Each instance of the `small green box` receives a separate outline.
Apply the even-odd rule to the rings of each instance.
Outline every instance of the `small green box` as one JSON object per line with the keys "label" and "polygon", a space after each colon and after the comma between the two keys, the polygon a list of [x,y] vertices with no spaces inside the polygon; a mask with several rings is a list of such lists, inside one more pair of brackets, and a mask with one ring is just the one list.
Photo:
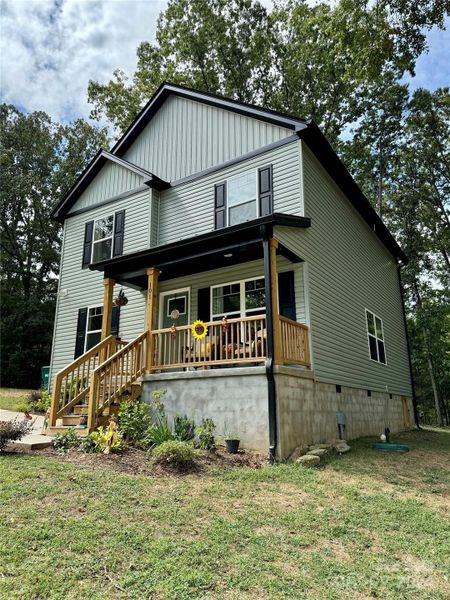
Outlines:
{"label": "small green box", "polygon": [[45,367],[41,367],[41,388],[44,389],[48,390],[49,382],[49,380],[50,366],[43,366]]}

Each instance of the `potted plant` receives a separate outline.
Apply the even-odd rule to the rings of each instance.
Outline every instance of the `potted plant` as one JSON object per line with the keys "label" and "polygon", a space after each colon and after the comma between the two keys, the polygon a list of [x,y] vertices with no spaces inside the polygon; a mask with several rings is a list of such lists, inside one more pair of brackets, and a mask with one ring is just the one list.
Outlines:
{"label": "potted plant", "polygon": [[239,451],[240,440],[235,430],[234,430],[225,423],[224,430],[224,437],[226,452],[231,454],[235,454]]}
{"label": "potted plant", "polygon": [[119,292],[118,296],[114,299],[114,304],[117,306],[124,306],[128,303],[128,299],[125,295],[123,288],[119,291]]}

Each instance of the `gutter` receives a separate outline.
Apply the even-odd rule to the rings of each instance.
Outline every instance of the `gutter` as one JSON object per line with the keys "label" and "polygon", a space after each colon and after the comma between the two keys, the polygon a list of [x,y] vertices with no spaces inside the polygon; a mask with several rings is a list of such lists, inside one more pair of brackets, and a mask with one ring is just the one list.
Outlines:
{"label": "gutter", "polygon": [[398,263],[397,266],[397,272],[401,298],[403,318],[406,339],[408,356],[408,361],[410,374],[410,378],[412,390],[412,394],[414,417],[415,422],[417,429],[421,430],[419,418],[416,393],[415,392],[415,384],[414,380],[412,363],[410,345],[409,337],[408,332],[405,306],[404,293],[404,289],[401,276],[401,268],[406,265],[403,263]]}
{"label": "gutter", "polygon": [[273,328],[274,318],[272,307],[272,276],[270,266],[270,245],[269,241],[270,235],[269,228],[262,226],[261,231],[263,238],[264,266],[264,271],[266,295],[266,314],[267,324],[266,328],[267,346],[267,359],[265,365],[268,390],[269,441],[269,448],[268,459],[270,464],[275,464],[276,460],[276,452],[278,440],[277,429],[277,420],[276,389],[274,375],[274,365],[273,361],[274,355],[274,349]]}

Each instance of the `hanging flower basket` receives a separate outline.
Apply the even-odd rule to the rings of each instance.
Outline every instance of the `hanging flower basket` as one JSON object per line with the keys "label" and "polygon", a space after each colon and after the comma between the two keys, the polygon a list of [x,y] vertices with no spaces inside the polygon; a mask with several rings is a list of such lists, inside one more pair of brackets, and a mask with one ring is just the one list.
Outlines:
{"label": "hanging flower basket", "polygon": [[123,306],[127,305],[128,301],[128,299],[125,295],[123,289],[121,289],[118,295],[114,300],[114,304],[117,306]]}

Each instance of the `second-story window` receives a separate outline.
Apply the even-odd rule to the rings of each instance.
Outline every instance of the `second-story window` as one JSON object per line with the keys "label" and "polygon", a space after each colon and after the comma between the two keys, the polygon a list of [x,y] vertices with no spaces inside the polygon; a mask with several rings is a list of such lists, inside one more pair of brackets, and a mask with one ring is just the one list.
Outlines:
{"label": "second-story window", "polygon": [[94,232],[92,254],[92,262],[97,262],[111,258],[112,254],[113,237],[114,219],[114,215],[107,216],[109,217],[99,219],[94,221]]}
{"label": "second-story window", "polygon": [[227,224],[230,226],[257,218],[258,214],[257,201],[257,185],[256,171],[250,171],[227,180]]}

